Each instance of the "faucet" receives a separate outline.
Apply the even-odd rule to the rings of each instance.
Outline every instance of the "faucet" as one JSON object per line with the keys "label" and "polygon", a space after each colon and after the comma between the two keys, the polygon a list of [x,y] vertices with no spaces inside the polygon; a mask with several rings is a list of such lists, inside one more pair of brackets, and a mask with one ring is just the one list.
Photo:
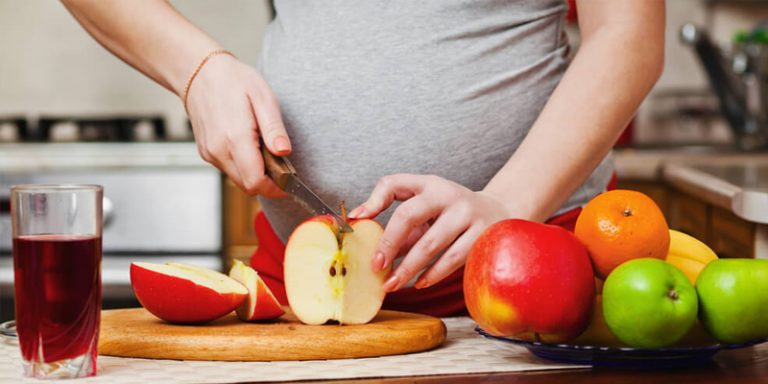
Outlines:
{"label": "faucet", "polygon": [[746,35],[741,36],[741,40],[734,44],[733,51],[727,55],[713,43],[706,31],[692,24],[684,24],[680,31],[681,40],[693,48],[703,67],[720,104],[720,108],[732,131],[737,147],[744,150],[754,150],[766,148],[768,144],[768,46],[762,42],[758,43],[751,42]]}

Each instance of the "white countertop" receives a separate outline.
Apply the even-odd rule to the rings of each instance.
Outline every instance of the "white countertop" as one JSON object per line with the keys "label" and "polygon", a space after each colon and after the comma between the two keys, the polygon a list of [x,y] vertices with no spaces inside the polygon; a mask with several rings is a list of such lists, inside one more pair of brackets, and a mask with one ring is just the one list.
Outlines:
{"label": "white countertop", "polygon": [[213,167],[201,159],[197,151],[196,144],[192,142],[160,142],[154,143],[16,143],[0,144],[0,173],[25,173],[65,169],[141,167]]}
{"label": "white countertop", "polygon": [[642,150],[627,149],[616,151],[615,156],[617,176],[624,179],[655,181],[662,181],[712,204],[728,209],[741,218],[755,223],[768,224],[768,153],[743,153],[693,152],[669,150]]}

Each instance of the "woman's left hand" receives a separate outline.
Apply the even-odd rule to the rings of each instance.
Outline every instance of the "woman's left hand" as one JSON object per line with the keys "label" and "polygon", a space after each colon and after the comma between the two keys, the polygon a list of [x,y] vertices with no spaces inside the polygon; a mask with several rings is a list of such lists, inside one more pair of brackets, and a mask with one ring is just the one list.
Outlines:
{"label": "woman's left hand", "polygon": [[396,201],[404,201],[396,209],[387,224],[374,256],[371,268],[376,272],[383,270],[389,266],[397,256],[406,255],[385,283],[385,290],[391,292],[400,289],[418,273],[428,266],[432,259],[439,257],[417,280],[413,287],[421,289],[432,285],[448,276],[464,264],[471,247],[482,231],[495,222],[511,217],[502,201],[489,193],[472,191],[458,184],[437,176],[408,174],[396,174],[381,178],[366,202],[350,212],[349,218],[373,218]]}

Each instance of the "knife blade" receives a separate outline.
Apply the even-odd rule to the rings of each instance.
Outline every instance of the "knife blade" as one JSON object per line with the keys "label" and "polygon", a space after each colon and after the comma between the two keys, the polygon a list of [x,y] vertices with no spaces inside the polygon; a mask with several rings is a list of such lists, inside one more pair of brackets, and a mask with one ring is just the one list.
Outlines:
{"label": "knife blade", "polygon": [[338,223],[341,232],[353,232],[353,230],[342,217],[311,190],[298,176],[294,167],[286,157],[281,157],[273,155],[266,147],[263,142],[260,142],[261,151],[264,162],[266,174],[275,182],[277,186],[287,193],[298,203],[305,209],[315,215],[332,215]]}

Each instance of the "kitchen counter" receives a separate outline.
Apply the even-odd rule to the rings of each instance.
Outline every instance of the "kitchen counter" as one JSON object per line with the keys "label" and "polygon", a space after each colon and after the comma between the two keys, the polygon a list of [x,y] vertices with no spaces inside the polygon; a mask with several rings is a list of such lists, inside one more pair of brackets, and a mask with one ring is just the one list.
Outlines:
{"label": "kitchen counter", "polygon": [[700,196],[703,200],[730,210],[742,219],[755,223],[768,224],[768,161],[761,163],[723,164],[666,164],[662,170],[662,179],[681,190],[696,196]]}
{"label": "kitchen counter", "polygon": [[615,152],[617,176],[622,179],[653,181],[662,181],[706,202],[726,209],[745,220],[760,224],[768,224],[768,153],[734,153],[711,151],[649,150],[622,149]]}
{"label": "kitchen counter", "polygon": [[[719,353],[711,363],[697,367],[682,369],[642,370],[611,368],[590,368],[577,370],[559,371],[477,374],[467,374],[447,376],[409,377],[409,378],[336,381],[332,383],[389,384],[398,384],[407,383],[420,384],[499,383],[532,384],[583,384],[611,383],[634,384],[664,383],[731,384],[740,384],[765,383],[768,376],[768,346],[764,345],[756,347]],[[315,381],[311,383],[323,383]]]}
{"label": "kitchen counter", "polygon": [[[446,339],[442,346],[432,350],[418,353],[367,358],[294,361],[251,362],[162,360],[105,356],[99,356],[97,377],[78,379],[77,383],[99,383],[124,384],[141,382],[173,384],[180,383],[233,383],[313,380],[332,380],[370,378],[413,377],[423,375],[459,375],[572,369],[582,369],[586,367],[539,359],[520,346],[489,340],[474,332],[475,323],[466,317],[443,318],[447,331]],[[14,341],[0,338],[0,383],[38,383],[38,379],[21,379],[21,365],[19,349]]]}
{"label": "kitchen counter", "polygon": [[[167,384],[196,382],[201,383],[263,382],[307,380],[340,383],[524,383],[632,383],[645,384],[649,382],[671,383],[688,382],[725,384],[730,383],[764,383],[768,373],[768,344],[721,352],[700,366],[676,369],[635,369],[597,368],[556,363],[537,358],[521,346],[500,343],[484,339],[473,331],[474,324],[469,318],[444,318],[448,331],[448,338],[442,347],[431,351],[407,355],[357,359],[265,362],[238,362],[184,361],[99,357],[99,372],[97,377],[78,379],[78,383],[109,383],[162,382]],[[35,383],[39,380],[22,379],[18,347],[9,341],[0,340],[0,382]]]}
{"label": "kitchen counter", "polygon": [[152,142],[150,143],[10,143],[0,144],[0,174],[17,173],[28,173],[53,170],[80,169],[85,168],[94,169],[134,167],[212,167],[201,159],[198,153],[194,142]]}

